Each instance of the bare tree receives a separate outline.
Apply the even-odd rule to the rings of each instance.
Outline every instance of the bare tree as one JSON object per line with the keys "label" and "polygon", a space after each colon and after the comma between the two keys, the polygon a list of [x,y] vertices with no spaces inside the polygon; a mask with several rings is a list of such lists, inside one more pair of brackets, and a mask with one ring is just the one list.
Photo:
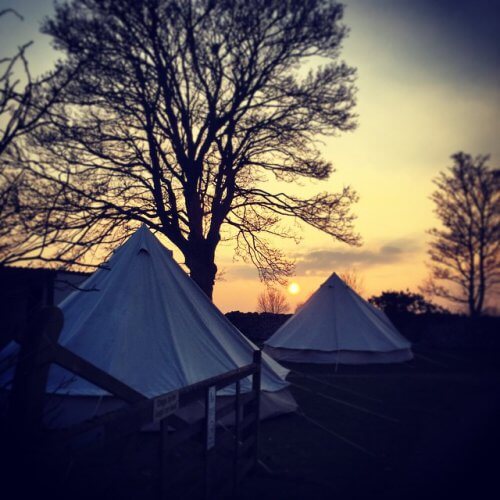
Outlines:
{"label": "bare tree", "polygon": [[286,313],[290,310],[290,306],[283,292],[273,288],[268,288],[258,296],[258,312],[262,312],[276,314],[282,314]]}
{"label": "bare tree", "polygon": [[446,172],[442,172],[434,182],[437,188],[431,198],[435,204],[435,212],[443,226],[439,229],[435,228],[430,231],[432,238],[429,253],[432,262],[431,276],[423,291],[466,307],[471,316],[481,315],[487,294],[497,294],[500,281],[500,273],[498,257],[500,246],[500,172],[487,166],[488,156],[478,156],[474,158],[467,154],[461,152],[452,156],[453,164]]}
{"label": "bare tree", "polygon": [[[23,161],[27,153],[24,148],[24,142],[26,137],[40,127],[46,126],[50,118],[50,114],[59,93],[72,76],[58,69],[36,78],[31,74],[26,53],[32,43],[28,42],[20,47],[14,55],[0,57],[0,264],[17,263],[25,259],[30,260],[58,238],[55,232],[49,231],[46,222],[50,215],[50,206],[45,192],[41,192],[35,188],[35,178]],[[23,21],[22,17],[13,9],[0,10],[0,22],[5,21],[5,16],[12,15]]]}
{"label": "bare tree", "polygon": [[269,236],[298,237],[291,227],[283,225],[283,218],[304,222],[348,244],[358,244],[350,209],[357,196],[348,186],[336,194],[322,192],[309,199],[286,193],[274,185],[306,179],[327,179],[334,168],[322,158],[316,145],[320,137],[354,129],[354,70],[338,60],[341,43],[348,31],[342,23],[343,7],[332,0],[149,0],[137,1],[81,0],[57,5],[55,17],[45,23],[43,31],[53,36],[55,47],[65,52],[64,67],[78,75],[59,100],[58,112],[49,126],[32,137],[30,167],[42,186],[52,186],[51,214],[78,253],[116,236],[116,228],[127,232],[126,222],[143,223],[165,235],[182,252],[193,279],[211,297],[217,269],[214,258],[220,241],[234,240],[236,255],[254,264],[265,282],[281,281],[292,272],[293,263],[269,243]]}
{"label": "bare tree", "polygon": [[358,271],[354,268],[350,268],[344,272],[339,275],[342,280],[353,290],[358,294],[362,296],[365,293],[364,282],[363,278],[359,275]]}
{"label": "bare tree", "polygon": [[313,294],[314,293],[309,293],[306,299],[303,301],[297,304],[295,308],[295,313],[299,312],[309,300]]}

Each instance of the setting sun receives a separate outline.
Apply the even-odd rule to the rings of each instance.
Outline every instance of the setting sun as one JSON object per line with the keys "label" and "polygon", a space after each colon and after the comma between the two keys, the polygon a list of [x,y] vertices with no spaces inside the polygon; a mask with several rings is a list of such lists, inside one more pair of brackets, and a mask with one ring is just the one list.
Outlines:
{"label": "setting sun", "polygon": [[300,292],[300,287],[296,282],[292,282],[288,287],[289,294],[296,295]]}

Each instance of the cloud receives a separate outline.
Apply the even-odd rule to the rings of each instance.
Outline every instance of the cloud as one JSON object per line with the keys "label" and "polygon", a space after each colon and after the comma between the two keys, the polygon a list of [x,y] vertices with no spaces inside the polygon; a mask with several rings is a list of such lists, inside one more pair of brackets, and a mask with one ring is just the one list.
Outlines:
{"label": "cloud", "polygon": [[413,257],[416,252],[420,250],[420,246],[417,240],[409,239],[398,239],[382,246],[378,249],[354,250],[321,249],[295,255],[296,261],[296,276],[319,274],[325,272],[331,272],[336,269],[350,267],[361,267],[365,268],[380,265],[393,264]]}
{"label": "cloud", "polygon": [[[376,249],[369,248],[365,249],[318,249],[306,252],[297,252],[288,256],[296,262],[295,276],[309,276],[320,275],[349,267],[366,268],[382,265],[395,264],[415,257],[415,254],[421,251],[422,246],[420,240],[409,238],[402,238],[389,241]],[[238,264],[228,260],[224,260],[218,263],[219,268],[222,272],[223,281],[232,280],[258,280],[258,272],[252,264]]]}
{"label": "cloud", "polygon": [[258,278],[258,271],[253,265],[249,264],[237,264],[229,263],[229,265],[225,265],[225,263],[219,265],[223,272],[223,279],[234,279],[253,280]]}
{"label": "cloud", "polygon": [[382,247],[381,248],[379,254],[391,255],[395,255],[399,254],[404,253],[404,250],[400,247],[392,245],[386,245]]}

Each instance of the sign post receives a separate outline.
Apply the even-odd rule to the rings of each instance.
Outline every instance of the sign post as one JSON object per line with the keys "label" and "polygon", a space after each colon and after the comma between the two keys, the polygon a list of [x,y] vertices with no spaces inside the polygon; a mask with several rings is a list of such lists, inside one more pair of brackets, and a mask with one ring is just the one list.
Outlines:
{"label": "sign post", "polygon": [[207,391],[206,412],[206,450],[208,451],[212,449],[215,445],[215,438],[216,416],[216,386],[210,386]]}
{"label": "sign post", "polygon": [[176,411],[179,407],[179,392],[175,391],[158,397],[154,399],[153,406],[153,422],[155,423],[159,422]]}
{"label": "sign post", "polygon": [[211,482],[212,464],[214,457],[215,450],[216,418],[216,386],[208,386],[206,393],[205,409],[206,431],[205,469],[205,499],[207,500],[211,498],[212,481]]}

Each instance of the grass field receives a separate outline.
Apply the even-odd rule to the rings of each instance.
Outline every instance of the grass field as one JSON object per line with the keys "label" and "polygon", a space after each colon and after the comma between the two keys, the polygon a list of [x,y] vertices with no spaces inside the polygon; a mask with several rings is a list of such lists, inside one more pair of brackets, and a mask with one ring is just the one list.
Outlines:
{"label": "grass field", "polygon": [[400,365],[338,366],[289,365],[293,393],[300,407],[300,412],[261,423],[260,446],[261,467],[242,483],[241,499],[272,499],[427,498],[498,498],[492,487],[498,474],[500,435],[500,365],[497,352],[468,353],[421,350],[416,348],[414,360]]}
{"label": "grass field", "polygon": [[[497,351],[470,352],[432,351],[415,348],[415,360],[404,364],[360,366],[289,365],[291,389],[299,405],[299,412],[260,422],[260,465],[241,484],[238,497],[242,500],[389,499],[466,499],[477,500],[498,498],[497,478],[500,462],[500,364]],[[53,498],[145,500],[158,498],[158,437],[152,433],[144,433],[134,439],[126,440],[84,463],[73,464],[68,471],[49,478],[50,485],[56,488]],[[180,498],[199,498],[200,488],[190,496],[184,490]],[[23,498],[35,498],[32,494]]]}

